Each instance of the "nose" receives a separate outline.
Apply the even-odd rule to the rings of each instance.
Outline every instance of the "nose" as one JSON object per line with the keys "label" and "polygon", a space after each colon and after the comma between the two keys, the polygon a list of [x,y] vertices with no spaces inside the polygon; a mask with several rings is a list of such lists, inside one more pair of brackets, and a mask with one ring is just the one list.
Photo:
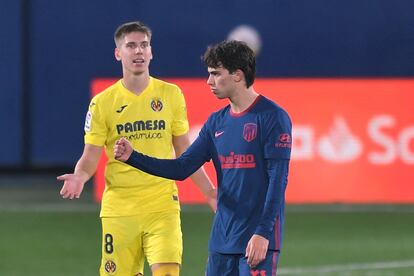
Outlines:
{"label": "nose", "polygon": [[139,46],[135,48],[135,52],[136,54],[140,53],[144,52],[143,51],[142,47]]}
{"label": "nose", "polygon": [[214,84],[214,80],[212,76],[213,75],[209,75],[208,79],[207,80],[207,84],[209,85],[213,85]]}

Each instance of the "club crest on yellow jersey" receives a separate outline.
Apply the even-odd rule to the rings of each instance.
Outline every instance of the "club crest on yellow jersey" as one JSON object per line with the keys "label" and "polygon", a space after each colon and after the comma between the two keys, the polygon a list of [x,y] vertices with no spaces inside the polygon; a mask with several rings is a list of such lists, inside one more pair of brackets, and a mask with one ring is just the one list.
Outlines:
{"label": "club crest on yellow jersey", "polygon": [[161,111],[163,107],[163,102],[162,104],[161,99],[157,98],[153,98],[151,102],[151,107],[153,111],[157,112]]}
{"label": "club crest on yellow jersey", "polygon": [[110,274],[112,274],[116,272],[116,266],[115,262],[111,260],[107,260],[104,267],[106,272]]}

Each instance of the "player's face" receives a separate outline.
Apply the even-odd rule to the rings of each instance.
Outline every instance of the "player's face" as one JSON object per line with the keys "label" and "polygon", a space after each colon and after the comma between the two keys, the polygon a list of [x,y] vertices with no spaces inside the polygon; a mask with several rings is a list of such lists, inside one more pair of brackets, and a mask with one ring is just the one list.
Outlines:
{"label": "player's face", "polygon": [[228,72],[228,70],[220,66],[221,67],[215,68],[208,68],[209,76],[207,82],[211,89],[213,93],[218,99],[231,98],[234,93],[236,86],[235,75]]}
{"label": "player's face", "polygon": [[145,33],[137,32],[132,32],[119,39],[117,42],[117,46],[115,50],[115,56],[117,60],[122,62],[123,69],[124,73],[130,73],[134,75],[138,75],[148,71],[149,65],[152,58],[152,54],[149,37]]}

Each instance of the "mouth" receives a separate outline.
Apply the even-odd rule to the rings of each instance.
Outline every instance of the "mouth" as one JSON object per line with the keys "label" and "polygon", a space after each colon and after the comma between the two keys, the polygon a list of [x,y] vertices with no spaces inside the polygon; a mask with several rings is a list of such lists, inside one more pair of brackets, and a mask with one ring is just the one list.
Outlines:
{"label": "mouth", "polygon": [[134,59],[133,62],[135,64],[142,64],[146,61],[145,60],[141,58],[136,58],[138,59]]}

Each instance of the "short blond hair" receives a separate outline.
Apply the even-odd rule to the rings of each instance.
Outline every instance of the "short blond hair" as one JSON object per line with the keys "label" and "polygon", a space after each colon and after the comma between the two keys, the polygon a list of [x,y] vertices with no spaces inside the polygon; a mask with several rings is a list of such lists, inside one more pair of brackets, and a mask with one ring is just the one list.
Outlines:
{"label": "short blond hair", "polygon": [[134,32],[139,32],[143,33],[147,35],[149,40],[151,40],[152,32],[150,28],[143,23],[139,21],[136,21],[132,22],[128,22],[121,25],[117,28],[114,34],[114,40],[117,45],[117,41],[121,39],[127,34]]}

